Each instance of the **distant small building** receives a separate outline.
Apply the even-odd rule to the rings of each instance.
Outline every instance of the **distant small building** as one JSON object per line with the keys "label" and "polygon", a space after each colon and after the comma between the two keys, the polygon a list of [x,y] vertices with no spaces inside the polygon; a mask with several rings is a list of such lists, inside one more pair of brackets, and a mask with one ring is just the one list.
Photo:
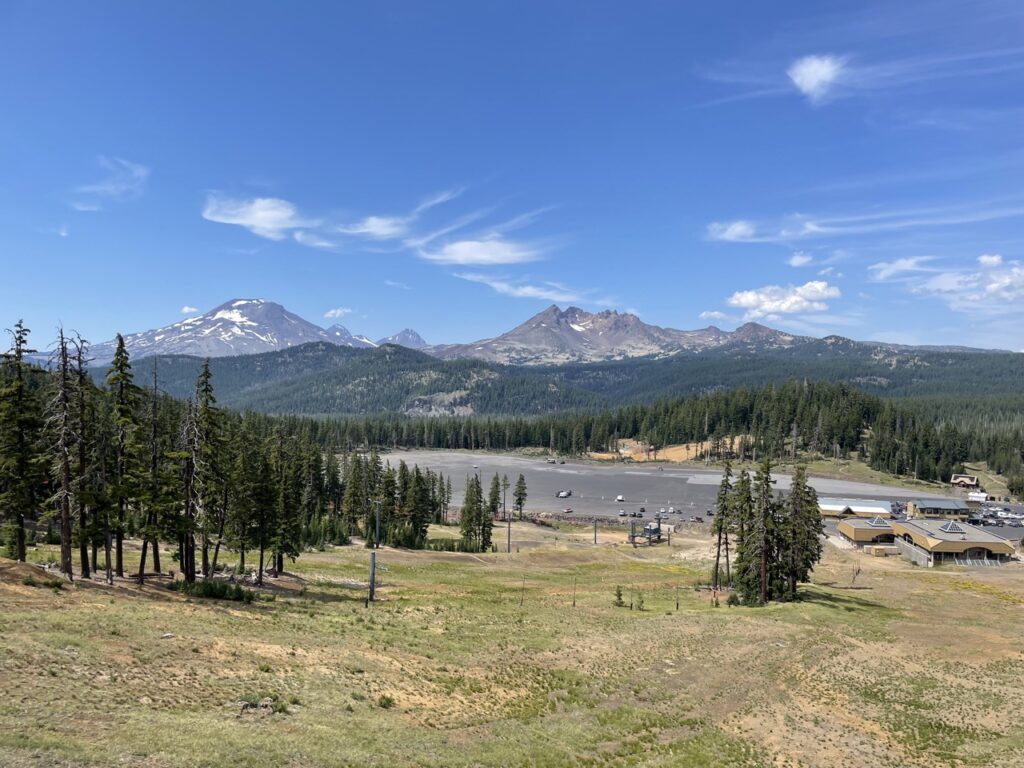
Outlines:
{"label": "distant small building", "polygon": [[819,498],[818,502],[820,514],[827,517],[852,517],[873,518],[877,517],[888,518],[892,516],[892,502],[879,500],[844,498]]}
{"label": "distant small building", "polygon": [[842,519],[837,526],[839,533],[845,538],[856,545],[891,543],[894,541],[894,531],[890,520],[879,516],[870,519],[860,518]]}
{"label": "distant small building", "polygon": [[968,565],[975,564],[1007,561],[1015,554],[1014,545],[1008,540],[975,526],[950,520],[915,519],[903,521],[895,520],[892,524],[896,544],[907,559],[928,567],[944,563]]}
{"label": "distant small building", "polygon": [[947,499],[938,498],[934,499],[915,499],[908,501],[906,509],[908,518],[950,519],[964,522],[970,515],[970,508],[965,501],[958,499]]}
{"label": "distant small building", "polygon": [[980,487],[980,484],[977,476],[975,476],[964,474],[952,474],[950,481],[951,486],[965,489],[968,488],[976,489]]}

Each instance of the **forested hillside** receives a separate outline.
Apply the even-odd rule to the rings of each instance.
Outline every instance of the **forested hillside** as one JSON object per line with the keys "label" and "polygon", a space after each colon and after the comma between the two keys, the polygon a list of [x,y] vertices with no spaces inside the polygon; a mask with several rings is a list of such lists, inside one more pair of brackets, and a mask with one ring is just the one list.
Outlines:
{"label": "forested hillside", "polygon": [[[314,343],[272,353],[210,359],[210,368],[218,384],[220,402],[226,407],[267,413],[316,415],[394,412],[412,415],[443,415],[480,413],[529,414],[607,406],[607,399],[530,369],[518,369],[475,360],[441,361],[420,352],[394,345],[364,350],[342,347],[326,343]],[[159,356],[139,361],[143,371],[156,365],[163,390],[176,397],[188,397],[203,360],[186,356]]]}
{"label": "forested hillside", "polygon": [[1024,493],[1023,428],[993,423],[956,424],[942,420],[935,412],[923,413],[841,383],[791,381],[778,385],[727,390],[606,411],[558,414],[528,418],[404,418],[391,415],[359,419],[328,420],[318,425],[320,439],[347,446],[366,446],[489,449],[539,447],[567,454],[615,450],[618,439],[637,439],[654,446],[684,443],[702,443],[702,452],[715,459],[754,459],[789,456],[795,449],[801,456],[859,457],[880,471],[928,480],[943,480],[971,460],[988,461],[992,469],[1009,476],[1016,493]]}
{"label": "forested hillside", "polygon": [[[395,345],[363,351],[318,342],[277,352],[210,360],[223,406],[278,414],[333,415],[400,413],[408,415],[534,415],[569,409],[593,410],[740,387],[757,387],[794,378],[848,382],[864,391],[888,397],[924,397],[955,396],[973,410],[979,402],[1003,408],[1008,404],[1024,405],[1020,384],[1024,379],[1024,355],[1014,354],[870,347],[833,337],[789,349],[757,350],[745,347],[678,355],[672,358],[536,367],[515,367],[475,360],[444,361]],[[177,397],[187,396],[202,362],[197,357],[163,356],[139,361],[145,371],[156,362],[165,391]]]}

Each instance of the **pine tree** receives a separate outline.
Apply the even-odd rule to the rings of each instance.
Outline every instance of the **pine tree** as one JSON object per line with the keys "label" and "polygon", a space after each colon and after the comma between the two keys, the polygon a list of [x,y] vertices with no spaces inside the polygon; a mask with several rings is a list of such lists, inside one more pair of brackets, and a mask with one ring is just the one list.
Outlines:
{"label": "pine tree", "polygon": [[29,383],[30,366],[24,360],[25,355],[33,353],[28,344],[29,329],[19,320],[11,334],[12,346],[9,352],[3,355],[5,381],[0,388],[0,520],[10,556],[22,562],[26,560],[26,521],[37,518],[40,512],[45,485],[44,458],[40,440],[43,423],[43,409],[41,400]]}
{"label": "pine tree", "polygon": [[795,600],[798,582],[806,582],[814,565],[819,561],[822,553],[822,543],[823,525],[816,492],[807,482],[806,467],[799,464],[794,474],[790,491],[782,507],[782,517],[780,527],[780,566],[785,576],[785,597]]}
{"label": "pine tree", "polygon": [[712,583],[715,590],[720,589],[721,558],[723,542],[723,536],[727,536],[727,532],[731,515],[731,504],[732,490],[731,481],[732,477],[731,464],[726,461],[716,501],[716,513],[714,523],[714,529],[716,536],[716,555]]}
{"label": "pine tree", "polygon": [[52,468],[56,489],[53,499],[59,509],[60,531],[60,569],[69,579],[73,578],[71,510],[75,488],[72,467],[78,436],[75,430],[75,391],[77,379],[74,371],[67,340],[61,327],[58,331],[58,345],[56,353],[55,382],[55,392],[49,404],[47,424],[52,436]]}
{"label": "pine tree", "polygon": [[460,530],[464,547],[469,551],[479,550],[480,544],[479,536],[480,530],[480,520],[482,513],[482,504],[479,480],[475,475],[469,475],[466,480],[464,499],[460,521]]}
{"label": "pine tree", "polygon": [[525,503],[528,497],[527,486],[524,475],[520,474],[517,480],[514,490],[514,505],[518,512],[519,519],[522,521]]}
{"label": "pine tree", "polygon": [[137,441],[138,423],[137,405],[138,399],[138,390],[134,383],[133,373],[123,337],[118,333],[116,342],[115,353],[106,380],[113,406],[113,415],[116,434],[113,474],[110,480],[111,495],[116,508],[115,529],[115,572],[118,577],[124,577],[123,545],[129,508],[136,501],[139,482],[139,461]]}
{"label": "pine tree", "polygon": [[489,490],[487,511],[492,520],[496,519],[501,505],[501,480],[496,473],[492,479]]}

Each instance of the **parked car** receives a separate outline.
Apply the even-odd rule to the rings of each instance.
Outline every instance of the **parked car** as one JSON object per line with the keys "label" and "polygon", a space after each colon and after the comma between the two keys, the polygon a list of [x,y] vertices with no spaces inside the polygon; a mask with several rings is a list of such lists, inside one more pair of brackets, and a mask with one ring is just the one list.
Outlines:
{"label": "parked car", "polygon": [[646,512],[646,508],[643,506],[642,505],[639,509],[640,514],[641,513],[645,513]]}
{"label": "parked car", "polygon": [[698,522],[699,518],[695,516],[690,516],[689,518],[689,522],[694,523]]}
{"label": "parked car", "polygon": [[626,511],[624,509],[620,509],[618,513],[619,518],[620,517],[626,517],[627,515]]}
{"label": "parked car", "polygon": [[552,458],[548,458],[547,461],[547,463],[551,464],[555,464],[556,463],[556,459]]}
{"label": "parked car", "polygon": [[704,519],[702,517],[698,516],[694,518],[694,521],[698,523],[703,523],[704,521]]}
{"label": "parked car", "polygon": [[616,496],[615,501],[620,503],[625,501],[625,496],[620,494]]}
{"label": "parked car", "polygon": [[570,514],[574,512],[573,508],[569,507],[563,509],[563,513],[568,514]]}
{"label": "parked car", "polygon": [[636,515],[637,518],[643,518],[644,516],[644,512],[640,511],[642,512],[637,512]]}
{"label": "parked car", "polygon": [[566,463],[564,459],[558,461],[558,464],[563,465]]}

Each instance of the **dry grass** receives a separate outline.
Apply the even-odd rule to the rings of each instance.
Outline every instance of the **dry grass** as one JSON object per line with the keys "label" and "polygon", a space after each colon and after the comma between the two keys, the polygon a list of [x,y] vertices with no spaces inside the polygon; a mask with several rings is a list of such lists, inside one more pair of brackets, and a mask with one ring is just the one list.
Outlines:
{"label": "dry grass", "polygon": [[[634,548],[621,544],[622,533],[604,530],[596,548],[579,532],[515,524],[513,555],[472,555],[381,550],[380,603],[363,608],[367,552],[353,547],[303,555],[274,587],[275,601],[244,604],[188,599],[161,586],[78,584],[56,590],[23,584],[33,566],[0,563],[0,764],[6,766],[349,766],[780,765],[837,766],[1024,765],[1023,691],[1024,569],[1018,565],[982,571],[927,571],[830,548],[802,602],[757,609],[712,607],[710,594],[692,588],[707,570],[708,543],[698,536],[673,538],[678,547]],[[289,712],[242,711],[239,701],[273,695]],[[629,600],[643,594],[644,612],[611,606],[617,583]],[[851,585],[852,570],[858,561],[863,571]]]}

